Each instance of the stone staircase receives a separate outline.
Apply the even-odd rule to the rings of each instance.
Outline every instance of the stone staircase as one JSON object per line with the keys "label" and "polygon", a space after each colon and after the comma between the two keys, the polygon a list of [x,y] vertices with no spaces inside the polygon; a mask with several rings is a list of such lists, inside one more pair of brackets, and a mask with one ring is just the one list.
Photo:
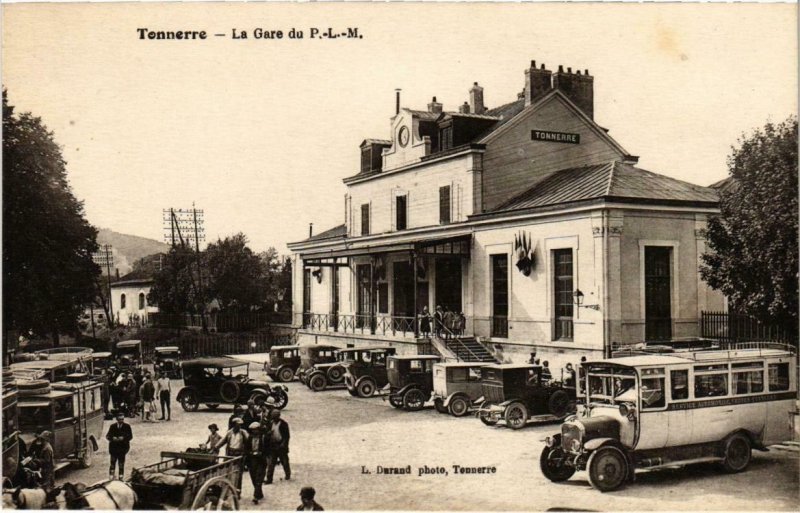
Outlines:
{"label": "stone staircase", "polygon": [[489,350],[475,337],[457,337],[444,340],[446,347],[456,356],[459,361],[472,362],[499,363]]}

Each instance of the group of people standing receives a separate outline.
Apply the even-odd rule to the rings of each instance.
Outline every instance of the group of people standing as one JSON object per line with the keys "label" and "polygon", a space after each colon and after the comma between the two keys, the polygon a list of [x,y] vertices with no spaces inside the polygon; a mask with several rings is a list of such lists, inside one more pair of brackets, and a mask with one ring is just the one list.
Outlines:
{"label": "group of people standing", "polygon": [[[144,373],[138,368],[133,372],[122,372],[110,379],[109,388],[113,411],[120,412],[128,418],[134,418],[140,410],[144,422],[155,422],[159,420],[171,420],[171,387],[170,380],[166,375],[156,372],[155,377],[149,372]],[[157,400],[160,404],[160,418],[156,419],[159,409]]]}
{"label": "group of people standing", "polygon": [[452,336],[459,336],[464,333],[466,325],[466,318],[463,312],[458,312],[452,311],[446,306],[437,305],[435,312],[431,315],[427,306],[423,307],[422,311],[419,315],[419,324],[421,334],[426,337],[430,337],[432,327],[436,336],[442,338],[449,338]]}

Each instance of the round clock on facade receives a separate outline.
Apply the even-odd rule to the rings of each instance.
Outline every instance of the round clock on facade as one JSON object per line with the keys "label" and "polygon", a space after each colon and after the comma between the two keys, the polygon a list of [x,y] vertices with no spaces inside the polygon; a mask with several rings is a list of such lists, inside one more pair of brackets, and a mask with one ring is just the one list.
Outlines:
{"label": "round clock on facade", "polygon": [[408,144],[409,140],[409,136],[410,134],[408,128],[404,125],[399,131],[398,136],[399,144],[404,147]]}

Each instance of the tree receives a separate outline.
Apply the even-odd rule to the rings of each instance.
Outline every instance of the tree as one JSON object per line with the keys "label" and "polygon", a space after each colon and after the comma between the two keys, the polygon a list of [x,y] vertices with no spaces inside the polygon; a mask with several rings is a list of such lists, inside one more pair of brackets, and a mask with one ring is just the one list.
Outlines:
{"label": "tree", "polygon": [[154,273],[154,283],[150,292],[149,299],[158,306],[160,313],[169,314],[202,313],[209,296],[205,288],[201,290],[197,274],[197,255],[191,248],[184,245],[175,245],[163,258],[163,265],[160,271]]}
{"label": "tree", "polygon": [[3,313],[6,330],[31,331],[40,334],[49,333],[57,345],[59,333],[76,333],[79,316],[95,297],[94,282],[100,271],[91,256],[98,248],[96,241],[97,231],[84,217],[83,204],[74,197],[66,178],[66,163],[53,135],[38,118],[28,113],[16,114],[3,89]]}
{"label": "tree", "polygon": [[796,118],[791,117],[780,124],[769,123],[749,136],[742,136],[728,160],[731,185],[722,188],[720,195],[720,215],[710,219],[706,236],[710,252],[702,256],[701,276],[710,286],[726,295],[732,310],[751,315],[761,320],[781,323],[793,333],[797,333],[798,313],[798,123]]}
{"label": "tree", "polygon": [[205,253],[209,276],[208,280],[209,296],[218,300],[223,310],[233,308],[249,310],[259,309],[271,304],[276,300],[277,282],[275,277],[278,273],[279,263],[274,247],[261,254],[254,253],[247,245],[247,239],[244,234],[239,233],[208,245]]}

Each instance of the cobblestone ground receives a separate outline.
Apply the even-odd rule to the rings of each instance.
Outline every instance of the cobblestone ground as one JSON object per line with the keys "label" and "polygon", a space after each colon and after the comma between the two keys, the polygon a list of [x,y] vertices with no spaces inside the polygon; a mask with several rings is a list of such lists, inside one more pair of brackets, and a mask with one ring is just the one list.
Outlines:
{"label": "cobblestone ground", "polygon": [[[637,481],[615,492],[602,494],[591,488],[584,474],[578,473],[566,483],[554,484],[545,479],[537,467],[544,437],[558,430],[556,424],[533,426],[515,432],[503,427],[487,427],[474,417],[454,418],[429,409],[414,414],[396,410],[380,398],[360,399],[351,397],[346,390],[313,393],[300,383],[289,383],[290,402],[282,414],[292,429],[290,452],[293,473],[291,481],[284,481],[282,469],[276,468],[275,484],[264,487],[266,497],[257,507],[251,503],[252,487],[246,474],[244,479],[241,508],[255,510],[294,510],[299,504],[300,486],[311,485],[317,489],[317,499],[326,509],[377,510],[546,510],[553,508],[604,510],[796,510],[800,494],[799,452],[776,450],[765,453],[755,452],[751,467],[743,474],[725,475],[712,464],[637,474]],[[186,413],[173,401],[172,421],[152,424],[131,420],[134,436],[126,470],[158,461],[160,451],[179,451],[205,440],[209,422],[225,427],[231,411],[229,407],[213,412],[202,407],[198,412]],[[91,469],[69,470],[59,476],[59,481],[92,483],[107,478],[108,462],[107,444],[103,440]],[[494,474],[455,474],[453,466],[497,468]],[[411,467],[412,475],[378,475],[378,467]],[[448,473],[419,475],[418,467],[441,467]],[[173,382],[173,397],[183,384],[177,380]],[[372,473],[362,474],[362,466]]]}

